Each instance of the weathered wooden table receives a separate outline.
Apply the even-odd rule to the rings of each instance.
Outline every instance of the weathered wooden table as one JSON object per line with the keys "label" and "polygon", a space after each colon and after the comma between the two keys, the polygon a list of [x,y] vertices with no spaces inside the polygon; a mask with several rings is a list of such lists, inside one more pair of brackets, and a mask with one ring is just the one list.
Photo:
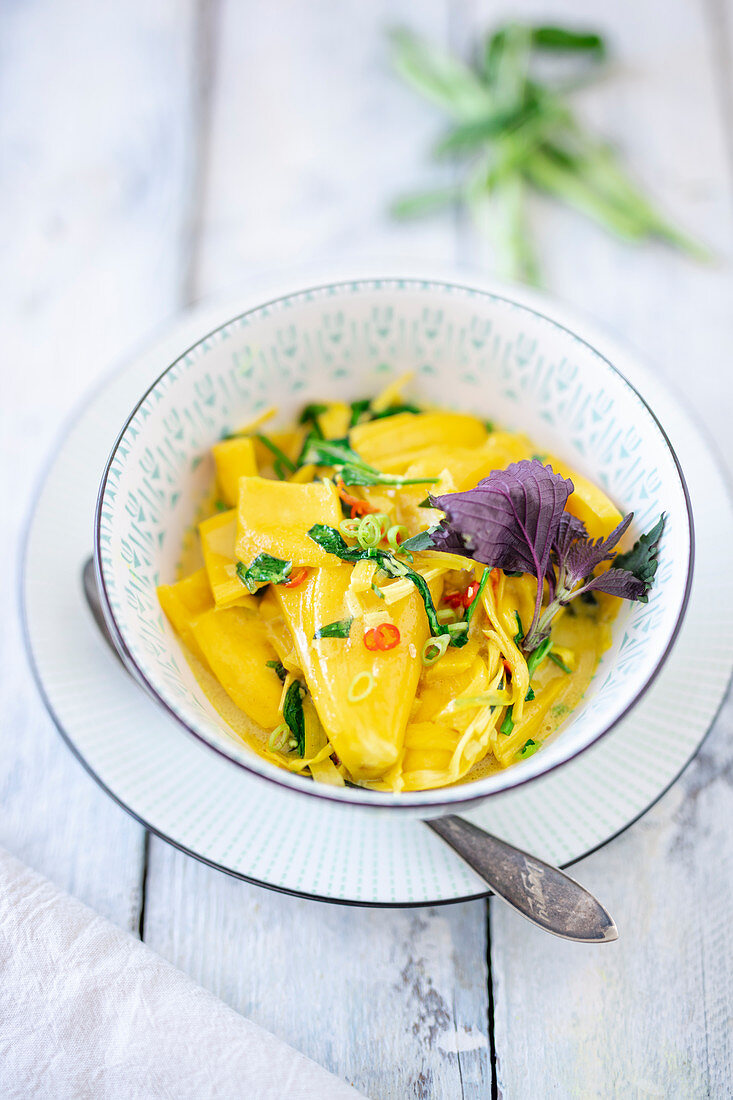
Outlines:
{"label": "weathered wooden table", "polygon": [[[24,659],[16,611],[18,537],[47,451],[81,394],[187,304],[268,271],[314,261],[372,261],[384,255],[479,266],[487,261],[469,226],[448,217],[402,229],[391,224],[384,211],[393,194],[430,178],[423,156],[438,119],[389,75],[384,27],[399,20],[461,48],[503,12],[488,1],[321,0],[132,0],[110,5],[86,0],[31,0],[0,6],[2,167],[0,173],[2,364],[3,544],[13,550],[2,573],[3,621],[0,843],[149,944],[229,1003],[376,1098],[436,1097],[723,1097],[732,1089],[733,960],[729,928],[733,897],[730,700],[695,764],[645,818],[577,868],[577,875],[608,904],[622,932],[619,943],[603,948],[571,946],[544,936],[493,901],[407,912],[343,909],[281,896],[227,878],[152,838],[98,789],[63,745],[37,697]],[[607,31],[619,61],[584,101],[588,116],[619,142],[668,211],[714,246],[720,262],[703,268],[655,246],[631,252],[570,213],[542,204],[534,210],[548,286],[636,348],[683,397],[730,462],[733,457],[730,364],[733,359],[731,6],[724,0],[579,0],[542,5],[514,0],[512,13],[581,19]]]}

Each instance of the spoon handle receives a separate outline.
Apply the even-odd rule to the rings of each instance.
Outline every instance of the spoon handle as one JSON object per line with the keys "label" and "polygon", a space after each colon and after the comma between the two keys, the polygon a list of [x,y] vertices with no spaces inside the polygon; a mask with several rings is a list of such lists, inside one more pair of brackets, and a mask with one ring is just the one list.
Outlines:
{"label": "spoon handle", "polygon": [[618,938],[618,931],[609,913],[586,889],[563,872],[493,836],[454,814],[424,822],[462,857],[500,898],[535,925],[557,936],[579,942],[595,943],[610,942]]}

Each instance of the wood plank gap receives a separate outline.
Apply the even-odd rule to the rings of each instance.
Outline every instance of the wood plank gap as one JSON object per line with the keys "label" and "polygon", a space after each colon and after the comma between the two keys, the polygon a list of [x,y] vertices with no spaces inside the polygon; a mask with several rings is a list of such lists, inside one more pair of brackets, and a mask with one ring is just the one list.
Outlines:
{"label": "wood plank gap", "polygon": [[212,107],[220,17],[220,0],[199,0],[197,5],[193,79],[194,85],[192,120],[193,138],[188,209],[182,225],[184,263],[180,294],[181,306],[188,306],[197,300],[204,211],[206,207],[207,180],[209,161]]}
{"label": "wood plank gap", "polygon": [[150,850],[150,839],[151,835],[148,829],[145,829],[143,846],[142,863],[141,886],[140,894],[141,898],[137,928],[139,940],[144,941],[146,904]]}
{"label": "wood plank gap", "polygon": [[487,1026],[489,1045],[491,1076],[491,1100],[499,1100],[499,1096],[495,1031],[494,993],[493,988],[491,922],[491,898],[487,898],[485,905],[486,944],[487,982],[487,993],[488,997],[487,1010]]}

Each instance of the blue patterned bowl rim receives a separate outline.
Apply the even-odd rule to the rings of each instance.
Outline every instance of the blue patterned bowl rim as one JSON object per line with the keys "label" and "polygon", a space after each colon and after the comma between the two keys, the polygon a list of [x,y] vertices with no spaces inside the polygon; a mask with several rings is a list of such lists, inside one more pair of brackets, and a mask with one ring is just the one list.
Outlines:
{"label": "blue patterned bowl rim", "polygon": [[[639,391],[597,347],[542,310],[502,293],[440,278],[421,279],[414,276],[377,278],[370,276],[308,286],[275,296],[234,316],[203,335],[186,349],[158,375],[131,410],[112,447],[101,478],[95,511],[93,556],[102,609],[112,638],[127,670],[161,708],[186,732],[207,748],[251,775],[306,797],[315,797],[343,805],[382,811],[425,811],[425,816],[434,816],[461,805],[465,808],[544,776],[585,752],[621,722],[653,685],[676,641],[688,606],[694,570],[695,542],[693,513],[688,489],[682,468],[672,443],[658,418]],[[558,761],[543,766],[541,752],[526,762],[534,764],[530,775],[524,767],[510,767],[502,773],[505,783],[489,792],[479,792],[472,783],[403,795],[364,794],[356,788],[336,788],[304,780],[276,767],[262,770],[253,754],[252,764],[214,743],[194,726],[160,694],[130,650],[115,614],[102,567],[101,534],[102,510],[111,469],[120,445],[137,413],[163,380],[201,346],[237,323],[306,295],[372,288],[382,284],[427,291],[436,289],[461,293],[514,307],[544,322],[583,346],[624,384],[650,416],[672,459],[683,495],[687,514],[688,550],[685,587],[675,622],[648,677],[639,690],[625,702],[613,718],[582,745]]]}

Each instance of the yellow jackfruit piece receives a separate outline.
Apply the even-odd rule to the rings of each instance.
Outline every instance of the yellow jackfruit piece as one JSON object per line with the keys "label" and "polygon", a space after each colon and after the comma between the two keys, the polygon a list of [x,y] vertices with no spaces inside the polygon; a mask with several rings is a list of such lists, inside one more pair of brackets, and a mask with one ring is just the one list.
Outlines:
{"label": "yellow jackfruit piece", "polygon": [[412,463],[421,457],[427,447],[477,447],[487,440],[487,431],[481,420],[470,415],[447,412],[414,414],[404,413],[358,425],[350,431],[350,444],[365,461],[381,470],[392,472],[403,471]]}
{"label": "yellow jackfruit piece", "polygon": [[199,659],[204,660],[204,656],[197,643],[191,628],[195,619],[214,608],[214,601],[205,568],[201,569],[174,584],[159,586],[157,592],[159,601],[172,626],[181,639]]}
{"label": "yellow jackfruit piece", "polygon": [[259,553],[265,553],[298,566],[319,566],[328,564],[334,560],[308,536],[307,531],[316,523],[337,527],[341,518],[341,508],[336,488],[331,481],[302,484],[276,481],[258,477],[245,477],[240,480],[235,549],[237,559],[248,565]]}
{"label": "yellow jackfruit piece", "polygon": [[198,524],[207,575],[216,607],[222,609],[234,605],[256,609],[257,603],[253,595],[249,595],[236,573],[236,558],[234,548],[236,528],[236,510],[232,509],[218,514]]}
{"label": "yellow jackfruit piece", "polygon": [[[364,629],[361,620],[353,620],[349,637],[313,640],[316,628],[342,618],[344,599],[349,586],[353,566],[345,563],[328,568],[315,570],[302,585],[289,590],[277,585],[275,592],[294,640],[309,690],[329,739],[340,759],[355,779],[376,779],[384,775],[399,759],[405,729],[422,667],[420,654],[428,633],[424,605],[416,592],[395,607],[391,616],[401,635],[396,647],[386,651],[370,651],[364,644]],[[358,677],[372,688],[361,701],[350,701],[349,694]],[[380,602],[372,592],[362,596],[368,611],[377,610]]]}
{"label": "yellow jackfruit piece", "polygon": [[231,507],[236,507],[238,498],[238,483],[241,476],[255,476],[258,472],[253,439],[247,437],[237,437],[216,443],[211,449],[215,462],[217,479],[222,499]]}
{"label": "yellow jackfruit piece", "polygon": [[251,718],[266,730],[274,728],[280,721],[279,708],[282,686],[276,672],[266,663],[277,659],[263,623],[247,609],[236,607],[223,610],[208,611],[192,623],[193,634],[211,669],[233,702]]}

